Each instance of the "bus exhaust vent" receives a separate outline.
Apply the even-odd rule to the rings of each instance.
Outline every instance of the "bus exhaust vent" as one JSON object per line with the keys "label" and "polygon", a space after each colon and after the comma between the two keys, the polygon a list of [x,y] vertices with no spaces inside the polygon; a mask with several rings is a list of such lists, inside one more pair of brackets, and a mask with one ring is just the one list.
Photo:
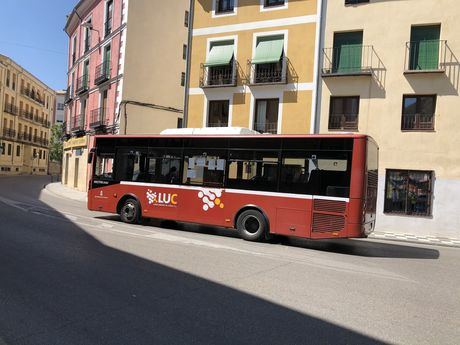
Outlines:
{"label": "bus exhaust vent", "polygon": [[345,213],[346,209],[346,202],[338,201],[325,200],[319,199],[315,199],[314,202],[314,212],[338,213],[342,214]]}
{"label": "bus exhaust vent", "polygon": [[312,232],[328,232],[341,231],[345,229],[345,217],[343,216],[318,213],[314,213],[313,217]]}

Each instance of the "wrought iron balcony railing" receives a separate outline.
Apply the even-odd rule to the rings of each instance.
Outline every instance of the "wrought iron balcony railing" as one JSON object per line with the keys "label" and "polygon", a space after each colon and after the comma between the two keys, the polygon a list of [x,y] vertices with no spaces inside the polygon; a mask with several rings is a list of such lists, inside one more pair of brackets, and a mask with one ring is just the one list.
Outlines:
{"label": "wrought iron balcony railing", "polygon": [[18,107],[11,103],[5,103],[4,110],[6,112],[13,115],[18,115]]}
{"label": "wrought iron balcony railing", "polygon": [[255,123],[254,128],[254,130],[259,131],[257,132],[264,133],[277,134],[278,125],[277,122],[263,122],[259,123]]}
{"label": "wrought iron balcony railing", "polygon": [[288,60],[286,57],[282,57],[279,62],[273,63],[267,63],[257,64],[250,61],[248,63],[250,71],[249,74],[250,77],[249,84],[253,85],[274,84],[283,84],[287,83],[287,66]]}
{"label": "wrought iron balcony railing", "polygon": [[95,84],[98,85],[110,79],[111,71],[111,69],[110,62],[106,61],[96,67],[95,74]]}
{"label": "wrought iron balcony railing", "polygon": [[413,73],[441,73],[445,72],[447,58],[450,53],[446,40],[426,40],[424,41],[416,41],[406,42],[405,65],[405,69],[404,73],[408,74]]}
{"label": "wrought iron balcony railing", "polygon": [[200,87],[203,88],[217,87],[230,86],[236,86],[237,78],[237,72],[236,74],[237,67],[237,63],[234,61],[227,65],[217,66],[204,66],[204,64],[201,64],[201,68]]}
{"label": "wrought iron balcony railing", "polygon": [[351,45],[347,46],[343,46],[323,49],[323,60],[322,75],[323,77],[332,76],[370,76],[373,74],[373,70],[382,66],[381,62],[376,54],[372,45]]}
{"label": "wrought iron balcony railing", "polygon": [[90,127],[94,129],[103,127],[108,125],[108,121],[106,118],[106,109],[104,108],[98,108],[93,110],[92,110],[90,114]]}
{"label": "wrought iron balcony railing", "polygon": [[435,124],[435,114],[403,114],[402,117],[401,129],[405,131],[433,131]]}
{"label": "wrought iron balcony railing", "polygon": [[85,115],[83,114],[76,116],[71,119],[71,128],[72,132],[77,132],[84,131],[85,129]]}
{"label": "wrought iron balcony railing", "polygon": [[46,104],[45,103],[40,96],[35,90],[26,87],[22,87],[21,90],[21,94],[38,103],[42,105],[42,106]]}
{"label": "wrought iron balcony railing", "polygon": [[88,91],[89,87],[89,75],[87,74],[85,74],[83,75],[77,79],[76,86],[76,92],[77,94],[81,94]]}
{"label": "wrought iron balcony railing", "polygon": [[72,88],[69,86],[66,90],[66,92],[64,104],[67,104],[72,101]]}
{"label": "wrought iron balcony railing", "polygon": [[8,128],[3,128],[3,137],[6,138],[14,139],[16,136],[16,131],[14,129]]}
{"label": "wrought iron balcony railing", "polygon": [[329,130],[344,131],[354,131],[358,130],[358,114],[330,114],[329,117],[329,121],[328,128]]}
{"label": "wrought iron balcony railing", "polygon": [[19,115],[20,117],[28,120],[33,121],[34,117],[34,114],[30,111],[23,109],[21,109],[19,113]]}

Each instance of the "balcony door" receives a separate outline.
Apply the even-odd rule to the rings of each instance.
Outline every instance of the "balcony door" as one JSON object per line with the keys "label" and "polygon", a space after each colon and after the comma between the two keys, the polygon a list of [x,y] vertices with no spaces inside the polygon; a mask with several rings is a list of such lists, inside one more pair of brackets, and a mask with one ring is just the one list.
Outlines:
{"label": "balcony door", "polygon": [[104,52],[103,65],[104,69],[105,77],[109,78],[110,77],[110,73],[111,55],[111,45],[109,44],[104,48]]}
{"label": "balcony door", "polygon": [[434,117],[436,105],[436,95],[404,95],[403,100],[402,130],[434,130]]}
{"label": "balcony door", "polygon": [[256,101],[256,108],[254,130],[263,133],[277,134],[278,125],[279,103],[279,99],[260,99]]}
{"label": "balcony door", "polygon": [[354,32],[334,33],[333,58],[333,73],[347,73],[358,72],[361,70],[362,60],[362,53],[363,31],[358,31]]}
{"label": "balcony door", "polygon": [[230,124],[228,123],[229,111],[229,100],[218,100],[209,102],[209,107],[207,127],[226,127]]}
{"label": "balcony door", "polygon": [[432,25],[430,26],[413,26],[411,30],[410,55],[410,70],[435,70],[439,68],[440,25]]}
{"label": "balcony door", "polygon": [[358,130],[359,99],[360,100],[359,96],[351,96],[349,97],[331,97],[330,103],[329,126],[329,130]]}
{"label": "balcony door", "polygon": [[100,119],[101,123],[105,123],[106,109],[107,111],[108,101],[108,90],[104,90],[101,94],[101,104],[100,115]]}

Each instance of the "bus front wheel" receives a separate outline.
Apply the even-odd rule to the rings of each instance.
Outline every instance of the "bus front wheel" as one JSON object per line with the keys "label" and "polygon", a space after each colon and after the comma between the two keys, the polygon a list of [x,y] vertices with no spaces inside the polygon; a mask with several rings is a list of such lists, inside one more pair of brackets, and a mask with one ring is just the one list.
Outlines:
{"label": "bus front wheel", "polygon": [[120,216],[122,221],[126,223],[133,224],[138,224],[140,220],[140,207],[138,202],[134,199],[127,199],[124,203],[120,210]]}
{"label": "bus front wheel", "polygon": [[259,241],[266,240],[268,236],[268,224],[265,218],[262,213],[256,210],[250,210],[245,211],[240,214],[237,220],[237,229],[240,236],[244,239],[250,241]]}

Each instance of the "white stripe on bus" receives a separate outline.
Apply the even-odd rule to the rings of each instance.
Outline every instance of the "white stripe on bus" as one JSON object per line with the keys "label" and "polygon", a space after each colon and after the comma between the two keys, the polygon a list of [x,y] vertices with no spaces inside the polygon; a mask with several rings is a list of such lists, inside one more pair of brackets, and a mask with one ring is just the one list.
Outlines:
{"label": "white stripe on bus", "polygon": [[140,182],[135,182],[123,181],[119,183],[122,185],[144,186],[147,187],[170,188],[184,189],[195,190],[199,191],[203,189],[220,190],[224,191],[225,193],[240,194],[245,194],[265,196],[283,197],[301,199],[309,199],[307,200],[315,199],[337,201],[349,202],[349,198],[345,198],[328,196],[319,196],[304,194],[283,193],[277,192],[257,191],[245,190],[233,189],[217,188],[209,187],[189,186],[169,184],[146,183]]}

